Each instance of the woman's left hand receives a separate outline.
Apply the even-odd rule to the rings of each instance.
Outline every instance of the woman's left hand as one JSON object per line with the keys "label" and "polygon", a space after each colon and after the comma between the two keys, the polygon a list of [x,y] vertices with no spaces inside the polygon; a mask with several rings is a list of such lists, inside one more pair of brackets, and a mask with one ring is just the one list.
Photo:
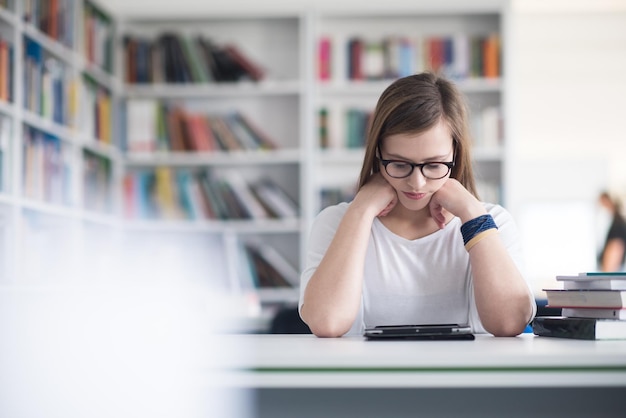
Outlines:
{"label": "woman's left hand", "polygon": [[455,179],[449,178],[439,190],[433,194],[429,204],[430,214],[440,228],[444,228],[446,221],[446,216],[447,212],[460,218],[463,223],[486,213],[486,211],[482,203],[474,196],[459,182]]}

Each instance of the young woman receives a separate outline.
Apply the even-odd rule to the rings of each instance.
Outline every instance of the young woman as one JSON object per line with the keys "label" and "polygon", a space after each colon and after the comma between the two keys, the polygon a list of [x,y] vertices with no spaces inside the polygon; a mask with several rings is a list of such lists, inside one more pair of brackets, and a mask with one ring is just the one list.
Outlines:
{"label": "young woman", "polygon": [[520,334],[536,314],[536,306],[529,286],[520,272],[521,256],[515,224],[509,213],[500,206],[479,201],[476,193],[469,149],[471,142],[465,101],[452,83],[431,73],[422,73],[397,80],[382,93],[372,118],[357,193],[353,201],[329,207],[320,212],[312,227],[305,269],[301,277],[300,315],[315,335],[322,337],[338,337],[346,334],[361,335],[366,326],[441,323],[469,324],[476,333],[490,333],[497,336],[514,336]]}

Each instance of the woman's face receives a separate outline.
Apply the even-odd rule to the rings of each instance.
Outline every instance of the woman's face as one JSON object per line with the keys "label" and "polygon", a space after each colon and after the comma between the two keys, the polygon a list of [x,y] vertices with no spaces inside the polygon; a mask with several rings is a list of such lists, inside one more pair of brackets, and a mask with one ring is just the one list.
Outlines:
{"label": "woman's face", "polygon": [[[454,157],[452,134],[449,127],[441,120],[437,125],[426,131],[418,134],[398,134],[387,137],[382,141],[380,149],[382,154],[381,158],[385,160],[396,160],[404,162],[419,164],[435,162],[452,162]],[[420,210],[426,208],[433,194],[440,189],[450,176],[449,171],[442,179],[429,179],[425,177],[419,167],[415,167],[410,175],[404,178],[392,178],[381,164],[380,170],[383,176],[396,191],[400,203],[409,210]]]}

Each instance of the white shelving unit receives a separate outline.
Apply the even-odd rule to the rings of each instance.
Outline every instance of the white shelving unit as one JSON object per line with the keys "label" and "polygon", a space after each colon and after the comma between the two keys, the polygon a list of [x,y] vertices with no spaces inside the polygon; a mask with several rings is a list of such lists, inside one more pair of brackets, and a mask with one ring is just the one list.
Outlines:
{"label": "white shelving unit", "polygon": [[[89,270],[83,261],[97,258],[83,253],[90,228],[104,227],[112,233],[118,226],[118,189],[122,159],[112,132],[114,124],[110,114],[99,113],[99,130],[96,130],[96,89],[108,92],[108,101],[99,96],[98,110],[106,100],[108,112],[113,106],[118,87],[112,74],[86,56],[84,13],[102,8],[95,1],[69,0],[56,17],[42,18],[42,2],[7,1],[7,8],[0,8],[0,37],[11,46],[11,61],[8,70],[12,77],[9,87],[11,100],[0,100],[0,116],[9,127],[2,139],[2,184],[0,190],[0,212],[2,219],[2,234],[0,280],[1,285],[51,283],[64,282]],[[105,137],[102,129],[108,129],[110,134]],[[31,18],[37,12],[40,19]]]}
{"label": "white shelving unit", "polygon": [[[198,219],[154,220],[130,219],[124,222],[125,228],[147,231],[175,231],[179,233],[202,233],[215,236],[223,241],[228,259],[228,272],[233,292],[250,292],[246,278],[240,276],[241,269],[247,262],[237,247],[249,239],[258,240],[276,249],[297,270],[300,266],[304,221],[308,196],[304,187],[307,163],[304,142],[308,113],[306,71],[302,58],[307,48],[304,18],[301,14],[252,15],[222,14],[181,19],[161,19],[139,18],[120,20],[118,45],[123,46],[125,38],[131,37],[156,41],[164,32],[190,38],[200,36],[222,46],[227,44],[236,45],[244,55],[263,68],[266,77],[259,81],[249,81],[194,83],[125,83],[121,95],[124,101],[131,103],[135,100],[179,106],[194,114],[210,115],[240,112],[253,121],[277,144],[277,148],[270,150],[237,150],[201,152],[186,151],[126,152],[124,163],[126,174],[166,167],[174,171],[208,172],[217,175],[235,172],[250,183],[265,176],[271,177],[300,207],[298,217],[258,219]],[[265,306],[297,302],[298,292],[297,288],[256,288],[250,301]],[[125,80],[123,61],[119,59],[118,76]],[[250,327],[257,330],[260,325],[252,320]],[[262,315],[263,329],[266,325],[267,316]]]}

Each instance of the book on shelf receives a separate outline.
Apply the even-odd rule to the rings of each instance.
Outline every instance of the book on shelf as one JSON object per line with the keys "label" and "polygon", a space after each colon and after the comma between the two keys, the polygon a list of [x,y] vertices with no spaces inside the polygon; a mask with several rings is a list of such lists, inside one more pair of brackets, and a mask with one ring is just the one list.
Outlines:
{"label": "book on shelf", "polygon": [[247,239],[245,245],[250,251],[254,251],[268,263],[269,263],[278,275],[282,278],[281,283],[287,282],[292,287],[298,287],[300,280],[300,272],[277,250],[272,246],[261,242],[257,240]]}
{"label": "book on shelf", "polygon": [[356,149],[363,148],[366,140],[367,131],[373,111],[369,109],[350,107],[346,109],[342,109],[337,106],[322,106],[318,112],[319,134],[319,145],[321,149]]}
{"label": "book on shelf", "polygon": [[365,144],[368,126],[371,113],[369,110],[365,110],[354,108],[349,108],[346,112],[346,121],[345,144],[346,148],[354,149],[355,148],[363,148]]}
{"label": "book on shelf", "polygon": [[237,280],[235,284],[239,291],[245,294],[257,293],[259,286],[258,279],[253,261],[249,254],[244,242],[241,239],[236,240],[237,257],[236,268]]}
{"label": "book on shelf", "polygon": [[230,218],[229,210],[224,200],[221,196],[221,192],[220,188],[214,179],[206,173],[201,173],[198,178],[201,191],[205,197],[207,211],[210,215],[212,219],[218,219],[225,220]]}
{"label": "book on shelf", "polygon": [[319,145],[320,149],[324,149],[329,148],[330,144],[329,137],[328,107],[321,107],[318,112],[318,131],[319,139],[318,137]]}
{"label": "book on shelf", "polygon": [[81,107],[76,111],[80,111],[79,123],[81,124],[81,130],[86,133],[89,137],[108,144],[112,143],[112,102],[110,90],[101,86],[89,76],[84,75],[79,100]]}
{"label": "book on shelf", "polygon": [[218,150],[219,148],[213,133],[205,117],[199,114],[192,114],[188,113],[185,116],[187,127],[187,133],[190,137],[190,141],[188,141],[194,151],[203,152],[208,152]]}
{"label": "book on shelf", "polygon": [[173,104],[151,99],[133,99],[127,101],[126,148],[130,153],[147,153],[155,151],[197,152],[252,150],[272,150],[277,148],[276,142],[253,122],[251,118],[239,112],[230,112],[222,114],[205,114],[190,111],[178,104]]}
{"label": "book on shelf", "polygon": [[549,307],[559,307],[563,308],[568,307],[578,308],[582,307],[595,308],[610,308],[614,309],[621,308],[626,308],[626,290],[612,290],[590,289],[543,289],[546,294]]}
{"label": "book on shelf", "polygon": [[239,172],[234,171],[230,171],[221,175],[230,186],[238,202],[245,208],[245,212],[252,218],[257,219],[265,219],[269,217],[269,215],[266,209],[253,194],[247,182]]}
{"label": "book on shelf", "polygon": [[68,149],[58,137],[26,126],[23,132],[24,162],[22,183],[24,196],[49,203],[67,204],[71,203],[70,182],[71,173],[70,156]]}
{"label": "book on shelf", "polygon": [[365,42],[362,60],[363,74],[366,79],[371,80],[381,80],[385,78],[385,72],[386,66],[385,62],[386,52],[383,43],[379,42]]}
{"label": "book on shelf", "polygon": [[40,44],[26,37],[24,46],[25,52],[23,77],[24,107],[36,114],[60,124],[70,125],[71,116],[67,112],[69,86],[73,80],[73,74],[62,62],[44,50]]}
{"label": "book on shelf", "polygon": [[361,80],[365,79],[365,75],[363,69],[363,57],[364,43],[363,39],[357,37],[353,37],[348,40],[347,48],[348,66],[346,75],[349,80]]}
{"label": "book on shelf", "polygon": [[328,37],[323,37],[319,40],[318,47],[318,78],[323,81],[331,80],[332,68],[332,40]]}
{"label": "book on shelf", "polygon": [[[258,220],[273,218],[289,218],[297,215],[297,207],[277,184],[268,179],[263,179],[258,182],[249,181],[235,172],[192,172],[188,170],[168,167],[157,167],[151,170],[139,170],[127,173],[123,181],[125,206],[125,213],[128,218],[150,219],[169,218],[181,219]],[[257,189],[266,191],[259,196]]]}
{"label": "book on shelf", "polygon": [[183,217],[179,196],[179,190],[176,186],[175,181],[175,173],[168,167],[157,167],[155,170],[155,191],[154,189],[156,203],[159,213],[159,218],[170,219],[179,219]]}
{"label": "book on shelf", "polygon": [[169,142],[169,149],[174,152],[183,151],[189,149],[193,149],[191,143],[185,123],[185,116],[182,110],[179,107],[175,107],[165,114],[165,123],[167,135]]}
{"label": "book on shelf", "polygon": [[218,143],[222,146],[224,150],[231,151],[243,150],[244,147],[223,117],[216,115],[208,115],[209,124],[213,132],[214,136],[218,139]]}
{"label": "book on shelf", "polygon": [[230,55],[227,51],[210,40],[200,37],[197,42],[200,46],[207,65],[212,71],[213,79],[217,82],[234,82],[245,78],[245,71]]}
{"label": "book on shelf", "polygon": [[626,339],[626,321],[615,320],[611,319],[587,318],[579,318],[560,316],[534,317],[532,326],[534,334],[540,336],[588,340],[607,340]]}
{"label": "book on shelf", "polygon": [[73,47],[75,40],[75,33],[74,28],[76,8],[61,1],[25,1],[23,11],[23,20],[48,36],[70,48]]}
{"label": "book on shelf", "polygon": [[202,57],[198,50],[196,50],[197,46],[196,42],[188,37],[181,37],[178,46],[182,48],[182,55],[185,61],[189,63],[189,70],[191,75],[191,79],[196,82],[207,83],[215,79],[210,71],[211,66],[205,65],[202,61]]}
{"label": "book on shelf", "polygon": [[179,219],[189,216],[183,210],[177,180],[178,173],[174,173],[169,167],[158,167],[153,170],[143,170],[126,174],[123,180],[125,214],[128,218],[141,219]]}
{"label": "book on shelf", "polygon": [[13,102],[13,62],[14,52],[13,45],[7,40],[2,38],[2,34],[0,32],[0,101],[9,102]]}
{"label": "book on shelf", "polygon": [[499,77],[501,71],[500,68],[500,39],[498,34],[489,34],[483,41],[483,76],[487,78],[495,78]]}
{"label": "book on shelf", "polygon": [[113,32],[111,19],[100,9],[90,2],[85,2],[83,6],[83,49],[84,55],[87,61],[110,73],[112,72],[112,62]]}
{"label": "book on shelf", "polygon": [[319,108],[318,115],[318,123],[319,133],[318,141],[320,149],[345,149],[346,147],[345,133],[346,129],[345,110],[341,105],[331,103],[327,103]]}
{"label": "book on shelf", "polygon": [[222,201],[226,206],[227,210],[226,219],[252,219],[253,215],[248,211],[248,207],[245,206],[238,197],[234,190],[232,184],[225,179],[218,177],[213,183],[217,190]]}
{"label": "book on shelf", "polygon": [[626,290],[626,272],[590,272],[588,273],[580,273],[577,275],[557,275],[556,278],[557,282],[561,282],[564,289],[568,290],[583,289],[587,289]]}
{"label": "book on shelf", "polygon": [[266,72],[264,68],[245,54],[238,45],[231,43],[224,45],[218,45],[210,39],[200,36],[189,37],[185,35],[173,32],[163,32],[155,39],[131,35],[124,36],[125,78],[126,83],[193,83],[232,82],[247,79],[258,81],[265,78]]}
{"label": "book on shelf", "polygon": [[[283,257],[274,249],[268,250],[269,246],[265,245],[261,246],[250,242],[245,242],[244,246],[246,254],[249,259],[249,263],[252,269],[252,276],[257,287],[260,288],[289,287],[294,287],[294,278],[284,276],[285,268],[285,264],[274,264]],[[292,274],[291,271],[287,271],[287,274]],[[268,253],[272,258],[268,259]]]}
{"label": "book on shelf", "polygon": [[288,195],[284,189],[279,186],[276,182],[269,178],[265,177],[251,184],[252,191],[259,200],[273,217],[280,218],[294,218],[298,216],[299,209],[297,203]]}
{"label": "book on shelf", "polygon": [[237,124],[241,125],[243,130],[247,131],[253,142],[256,142],[258,149],[269,150],[279,149],[278,143],[263,129],[247,115],[241,112],[234,112],[232,116]]}
{"label": "book on shelf", "polygon": [[561,313],[562,316],[571,317],[592,318],[607,319],[626,320],[626,308],[617,309],[605,308],[562,308]]}
{"label": "book on shelf", "polygon": [[[500,37],[498,33],[480,34],[460,34],[429,36],[417,36],[391,35],[376,39],[365,39],[360,36],[353,36],[347,40],[346,51],[347,63],[346,78],[350,80],[370,80],[393,79],[428,70],[439,72],[452,79],[481,78],[498,78],[501,73],[501,52]],[[332,64],[327,61],[333,57],[327,52],[333,48],[331,39],[325,36],[319,39],[318,60],[321,66],[317,76],[321,81],[329,78],[328,72],[321,68],[332,68]]]}
{"label": "book on shelf", "polygon": [[233,61],[239,65],[243,69],[246,76],[255,81],[261,81],[265,76],[265,71],[260,65],[253,61],[245,54],[241,50],[237,45],[233,44],[226,44],[223,48]]}
{"label": "book on shelf", "polygon": [[126,101],[126,112],[121,112],[127,115],[126,122],[125,148],[129,153],[146,152],[151,152],[156,148],[155,143],[157,136],[156,130],[157,128],[157,101],[149,99],[137,99]]}

